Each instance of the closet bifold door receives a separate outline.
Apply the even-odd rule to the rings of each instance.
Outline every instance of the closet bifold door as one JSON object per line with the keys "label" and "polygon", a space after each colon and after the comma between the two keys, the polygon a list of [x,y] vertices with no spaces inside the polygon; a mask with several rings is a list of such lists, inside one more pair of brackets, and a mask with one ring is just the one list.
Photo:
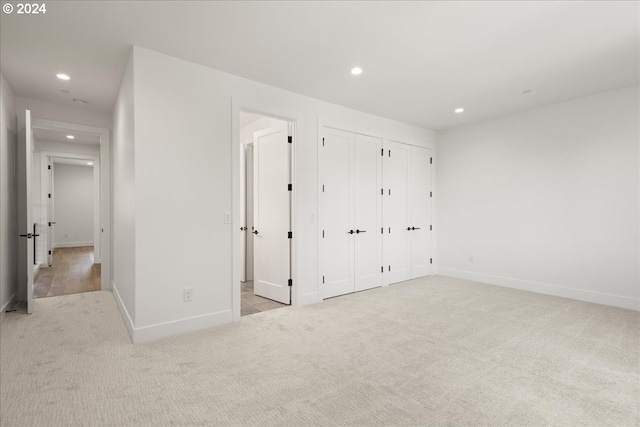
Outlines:
{"label": "closet bifold door", "polygon": [[353,228],[356,233],[352,235],[354,240],[355,274],[355,290],[359,291],[382,286],[381,257],[381,157],[380,152],[382,144],[381,139],[362,135],[355,134],[353,171],[354,193],[352,198],[354,205],[354,219]]}
{"label": "closet bifold door", "polygon": [[353,168],[354,134],[330,128],[325,127],[319,145],[319,223],[320,227],[319,246],[319,255],[320,293],[322,298],[327,298],[348,293],[354,292],[354,234],[348,234],[353,225]]}
{"label": "closet bifold door", "polygon": [[430,194],[432,186],[431,177],[431,149],[416,147],[411,147],[409,196],[411,236],[411,278],[423,277],[431,274],[431,217],[431,199]]}
{"label": "closet bifold door", "polygon": [[383,152],[383,243],[383,265],[384,271],[383,275],[384,285],[411,279],[411,236],[409,210],[411,151],[411,146],[396,142],[389,142]]}

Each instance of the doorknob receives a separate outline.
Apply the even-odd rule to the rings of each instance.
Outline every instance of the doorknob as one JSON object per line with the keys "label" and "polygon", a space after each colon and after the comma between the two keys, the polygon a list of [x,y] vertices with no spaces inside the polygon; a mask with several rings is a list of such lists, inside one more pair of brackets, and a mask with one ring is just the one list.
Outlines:
{"label": "doorknob", "polygon": [[409,227],[408,226],[407,231],[411,231],[411,227]]}
{"label": "doorknob", "polygon": [[256,235],[259,234],[258,230],[254,230],[252,233]]}
{"label": "doorknob", "polygon": [[360,229],[356,230],[357,235],[358,234],[360,233],[364,233],[367,231],[363,230],[358,230]]}
{"label": "doorknob", "polygon": [[350,230],[349,232],[348,230],[348,234],[354,234],[354,230]]}
{"label": "doorknob", "polygon": [[34,236],[30,233],[26,233],[28,234],[22,234],[18,236],[22,237],[26,237],[28,239],[32,238]]}

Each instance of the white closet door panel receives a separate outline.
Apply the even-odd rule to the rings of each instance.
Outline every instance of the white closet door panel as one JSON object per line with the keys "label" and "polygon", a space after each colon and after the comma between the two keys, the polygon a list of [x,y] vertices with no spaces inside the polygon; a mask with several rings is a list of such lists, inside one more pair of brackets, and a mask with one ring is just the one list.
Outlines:
{"label": "white closet door panel", "polygon": [[254,132],[254,227],[257,232],[254,241],[254,294],[290,305],[290,289],[288,285],[289,273],[289,195],[287,187],[289,179],[288,146],[288,128],[286,124],[278,127]]}
{"label": "white closet door panel", "polygon": [[410,192],[409,196],[410,204],[410,226],[417,229],[411,232],[411,278],[421,277],[431,274],[431,233],[430,229],[431,219],[431,200],[430,196],[431,186],[431,149],[412,147],[410,162]]}
{"label": "white closet door panel", "polygon": [[319,220],[321,225],[319,270],[324,282],[320,284],[322,297],[327,298],[348,293],[354,292],[354,260],[353,235],[347,233],[353,227],[353,209],[351,197],[353,190],[353,184],[351,167],[353,155],[353,134],[329,128],[324,128],[324,142],[320,142],[319,153],[319,169],[320,187]]}
{"label": "white closet door panel", "polygon": [[382,285],[381,260],[380,208],[381,204],[380,184],[381,180],[381,139],[355,134],[354,146],[354,227],[357,233],[352,235],[355,247],[355,290],[359,291]]}
{"label": "white closet door panel", "polygon": [[406,230],[409,226],[409,173],[411,149],[409,145],[393,142],[384,150],[383,163],[383,185],[384,189],[383,206],[384,239],[383,244],[383,260],[384,272],[383,276],[385,284],[395,283],[410,279],[411,275],[411,248],[410,243],[411,231]]}

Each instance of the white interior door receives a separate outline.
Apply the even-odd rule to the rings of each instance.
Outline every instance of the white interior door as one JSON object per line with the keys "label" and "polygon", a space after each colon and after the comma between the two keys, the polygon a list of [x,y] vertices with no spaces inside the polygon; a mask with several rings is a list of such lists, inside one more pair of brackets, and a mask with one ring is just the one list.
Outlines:
{"label": "white interior door", "polygon": [[330,128],[324,128],[322,140],[319,149],[319,200],[320,241],[319,248],[319,269],[322,279],[320,286],[322,299],[349,293],[354,291],[354,266],[353,207],[351,196],[353,192],[352,166],[354,134]]}
{"label": "white interior door", "polygon": [[253,189],[254,181],[253,143],[246,145],[246,149],[245,153],[246,159],[246,169],[247,173],[246,178],[246,225],[247,229],[245,233],[246,237],[246,250],[245,273],[245,281],[254,281],[254,238],[255,236],[251,231],[255,229],[253,217],[254,217],[254,193]]}
{"label": "white interior door", "polygon": [[289,193],[288,188],[290,172],[288,138],[288,124],[283,122],[283,125],[254,133],[254,226],[252,231],[255,235],[254,242],[254,294],[290,305],[289,268],[290,258],[288,237],[290,218]]}
{"label": "white interior door", "polygon": [[430,196],[431,186],[431,149],[411,147],[409,199],[410,203],[411,249],[411,279],[431,274],[431,233],[430,229],[431,219],[431,200]]}
{"label": "white interior door", "polygon": [[411,279],[411,234],[409,220],[409,173],[411,153],[411,149],[409,145],[391,141],[383,152],[383,221],[384,225],[383,242],[383,266],[385,270],[383,277],[385,285]]}
{"label": "white interior door", "polygon": [[18,147],[17,146],[18,182],[18,226],[19,236],[18,252],[19,272],[26,291],[27,313],[33,313],[34,246],[33,227],[32,184],[32,164],[33,148],[31,122],[31,115],[29,110],[25,110],[25,118],[24,129],[20,131]]}
{"label": "white interior door", "polygon": [[354,191],[352,198],[354,203],[354,224],[355,234],[349,236],[354,240],[354,254],[355,290],[359,291],[382,285],[381,232],[381,157],[380,152],[382,144],[381,139],[357,134],[354,139],[353,173]]}

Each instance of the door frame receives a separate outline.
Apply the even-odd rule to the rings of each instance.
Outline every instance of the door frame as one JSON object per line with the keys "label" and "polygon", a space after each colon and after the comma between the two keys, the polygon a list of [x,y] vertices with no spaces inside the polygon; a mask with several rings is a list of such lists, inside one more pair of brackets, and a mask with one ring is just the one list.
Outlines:
{"label": "door frame", "polygon": [[[111,158],[110,129],[45,119],[32,118],[32,129],[38,129],[77,132],[98,136],[100,140],[100,155],[98,160],[94,162],[94,178],[96,170],[95,166],[99,164],[99,213],[94,211],[94,217],[99,214],[100,220],[100,259],[93,262],[101,264],[101,290],[112,290],[111,273],[111,262],[112,258],[111,247]],[[88,155],[80,155],[66,154],[61,157],[79,156],[83,158],[93,157]],[[94,191],[96,189],[94,180]]]}
{"label": "door frame", "polygon": [[297,244],[297,231],[295,214],[296,172],[296,146],[302,134],[303,125],[301,116],[293,112],[245,99],[233,97],[231,109],[231,130],[232,182],[231,195],[232,217],[231,231],[232,237],[232,278],[231,289],[232,319],[235,323],[241,319],[241,248],[239,235],[242,224],[240,201],[241,197],[240,184],[241,179],[240,175],[242,168],[240,162],[240,146],[242,142],[240,138],[240,116],[241,112],[258,114],[289,122],[292,126],[293,143],[291,149],[290,163],[291,179],[294,188],[291,194],[290,219],[293,236],[290,253],[290,267],[293,284],[291,291],[291,305],[299,305],[298,276],[296,260]]}

